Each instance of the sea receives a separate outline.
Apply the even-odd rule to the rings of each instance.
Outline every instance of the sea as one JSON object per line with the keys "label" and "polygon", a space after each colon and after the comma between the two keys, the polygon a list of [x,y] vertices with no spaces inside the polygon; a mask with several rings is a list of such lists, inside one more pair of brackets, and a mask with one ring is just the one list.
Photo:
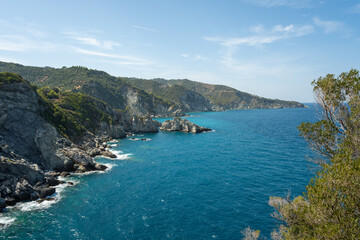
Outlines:
{"label": "sea", "polygon": [[[246,227],[261,231],[261,235],[269,240],[271,231],[277,228],[280,222],[272,217],[274,209],[268,205],[269,197],[290,195],[294,197],[303,193],[307,184],[314,175],[315,167],[308,159],[312,154],[306,143],[299,135],[297,128],[301,122],[316,122],[316,112],[313,104],[306,104],[309,108],[281,109],[233,110],[222,112],[190,113],[188,119],[196,124],[213,129],[213,131],[199,134],[175,132],[163,132],[148,134],[140,134],[110,142],[111,149],[118,157],[114,160],[101,157],[95,159],[109,167],[107,171],[81,175],[72,175],[64,180],[71,181],[73,185],[63,184],[58,187],[52,201],[20,203],[0,215],[0,239],[238,239],[242,239],[242,233]],[[162,122],[167,119],[157,119]]]}

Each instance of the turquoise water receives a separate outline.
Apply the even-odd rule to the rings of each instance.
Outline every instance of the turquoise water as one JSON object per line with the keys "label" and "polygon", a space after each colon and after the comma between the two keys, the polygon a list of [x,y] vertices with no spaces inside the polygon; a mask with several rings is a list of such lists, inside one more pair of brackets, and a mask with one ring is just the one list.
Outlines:
{"label": "turquoise water", "polygon": [[50,206],[34,207],[25,206],[19,207],[22,211],[14,209],[4,215],[9,222],[14,221],[5,229],[0,231],[0,236],[15,239],[242,239],[241,231],[248,226],[259,230],[267,238],[277,223],[270,215],[274,211],[268,204],[269,196],[285,196],[290,189],[293,195],[301,194],[313,174],[310,170],[310,165],[305,159],[310,153],[305,143],[298,135],[297,126],[304,121],[314,121],[314,108],[300,109],[256,110],[243,110],[222,112],[198,113],[188,119],[194,123],[214,129],[214,132],[195,134],[164,132],[134,136],[138,138],[150,138],[152,141],[134,141],[129,138],[120,140],[114,150],[123,152],[118,156],[124,160],[108,160],[102,157],[99,161],[112,164],[112,169],[105,173],[71,177],[72,181],[79,182],[74,186],[65,188],[58,195],[57,201]]}

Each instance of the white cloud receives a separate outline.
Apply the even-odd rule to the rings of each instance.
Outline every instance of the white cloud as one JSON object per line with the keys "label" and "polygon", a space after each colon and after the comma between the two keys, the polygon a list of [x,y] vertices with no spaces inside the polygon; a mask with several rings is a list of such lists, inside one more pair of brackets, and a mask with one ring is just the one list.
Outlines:
{"label": "white cloud", "polygon": [[272,43],[279,40],[284,39],[303,36],[309,34],[313,31],[313,27],[309,25],[297,26],[291,24],[286,26],[278,25],[274,26],[271,31],[266,32],[263,30],[256,35],[243,37],[234,38],[216,37],[204,37],[204,39],[208,41],[217,42],[224,46],[229,47],[237,46],[238,45],[259,46]]}
{"label": "white cloud", "polygon": [[104,49],[108,49],[110,50],[117,46],[121,46],[121,44],[117,42],[113,41],[110,41],[106,40],[102,41],[92,37],[73,37],[73,38],[82,44],[89,45]]}
{"label": "white cloud", "polygon": [[141,26],[137,25],[132,25],[132,27],[142,30],[150,32],[158,32],[158,30],[154,29]]}
{"label": "white cloud", "polygon": [[243,1],[247,2],[261,6],[266,7],[277,7],[282,6],[286,7],[299,8],[304,8],[309,6],[311,1],[312,0],[245,0]]}
{"label": "white cloud", "polygon": [[[70,37],[68,38],[75,40],[79,43],[84,45],[88,45],[96,47],[102,49],[112,50],[115,47],[121,46],[121,43],[115,41],[107,40],[102,40],[102,39],[98,37],[94,37],[93,34],[90,34],[86,32],[85,32],[65,31],[67,32],[61,32],[65,35]],[[99,34],[96,30],[91,32]]]}
{"label": "white cloud", "polygon": [[180,56],[184,58],[186,58],[190,56],[187,54],[181,54]]}
{"label": "white cloud", "polygon": [[[73,50],[77,53],[83,54],[85,55],[89,55],[101,57],[116,59],[119,59],[123,61],[116,61],[117,64],[128,65],[149,65],[153,63],[149,61],[148,60],[131,56],[114,54],[104,53],[105,52],[92,51],[80,48],[73,48]],[[113,63],[115,63],[114,60]]]}
{"label": "white cloud", "polygon": [[333,21],[323,21],[318,18],[314,18],[313,20],[315,25],[320,27],[323,28],[325,33],[329,33],[338,31],[343,25],[341,22]]}

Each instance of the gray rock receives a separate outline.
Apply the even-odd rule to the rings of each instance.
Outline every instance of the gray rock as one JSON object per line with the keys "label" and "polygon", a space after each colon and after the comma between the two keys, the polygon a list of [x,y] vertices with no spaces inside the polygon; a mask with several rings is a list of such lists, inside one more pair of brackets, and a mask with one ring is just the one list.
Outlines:
{"label": "gray rock", "polygon": [[51,178],[47,178],[46,181],[47,185],[50,186],[56,186],[60,184],[61,182],[60,180],[50,177]]}
{"label": "gray rock", "polygon": [[16,200],[17,201],[21,201],[32,200],[31,198],[34,196],[33,193],[35,191],[31,185],[24,179],[20,179],[20,180],[21,181],[17,182],[15,190],[13,194],[13,196]]}
{"label": "gray rock", "polygon": [[70,175],[70,173],[68,172],[64,172],[60,173],[61,178],[62,177],[66,177]]}
{"label": "gray rock", "polygon": [[95,163],[95,168],[98,170],[103,171],[107,169],[107,166],[97,163]]}
{"label": "gray rock", "polygon": [[39,193],[39,197],[41,198],[45,198],[45,197],[53,195],[56,191],[55,188],[47,187],[39,187],[35,189],[37,190],[36,191]]}
{"label": "gray rock", "polygon": [[102,151],[101,154],[102,155],[109,158],[116,158],[117,156],[111,152],[106,150],[104,151]]}
{"label": "gray rock", "polygon": [[39,198],[40,196],[38,192],[35,191],[31,193],[30,196],[30,200],[35,200]]}
{"label": "gray rock", "polygon": [[11,197],[6,197],[5,200],[7,206],[13,206],[17,203],[16,202],[15,198]]}
{"label": "gray rock", "polygon": [[142,133],[149,133],[158,132],[158,126],[159,128],[161,124],[157,121],[153,120],[149,117],[141,117],[133,116],[133,118],[131,132],[137,133],[141,132]]}
{"label": "gray rock", "polygon": [[203,127],[201,127],[185,119],[178,118],[174,118],[174,119],[163,122],[160,128],[160,130],[165,131],[178,131],[185,132],[198,133],[202,132],[211,131],[211,129]]}
{"label": "gray rock", "polygon": [[4,198],[0,198],[0,213],[2,209],[6,207],[6,202]]}

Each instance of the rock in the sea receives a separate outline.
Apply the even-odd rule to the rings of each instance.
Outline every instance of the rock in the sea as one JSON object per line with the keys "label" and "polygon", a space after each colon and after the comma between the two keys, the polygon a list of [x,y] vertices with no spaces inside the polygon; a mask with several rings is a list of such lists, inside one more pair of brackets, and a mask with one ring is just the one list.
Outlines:
{"label": "rock in the sea", "polygon": [[199,126],[185,119],[177,118],[173,118],[175,119],[165,121],[162,125],[161,124],[160,130],[165,131],[178,131],[185,132],[198,133],[207,131],[211,131],[211,129]]}
{"label": "rock in the sea", "polygon": [[109,158],[116,158],[117,156],[113,153],[109,151],[105,150],[106,151],[102,151],[101,154],[102,155]]}
{"label": "rock in the sea", "polygon": [[56,191],[55,188],[47,187],[38,187],[37,189],[36,187],[36,191],[39,193],[39,197],[41,198],[45,198],[45,197],[53,195],[55,192]]}
{"label": "rock in the sea", "polygon": [[98,170],[103,171],[107,169],[107,166],[103,165],[104,164],[95,163],[95,168]]}
{"label": "rock in the sea", "polygon": [[61,181],[51,177],[46,179],[46,183],[50,186],[55,186],[60,184],[61,182]]}
{"label": "rock in the sea", "polygon": [[0,198],[0,211],[1,213],[2,209],[6,207],[6,202],[4,198]]}
{"label": "rock in the sea", "polygon": [[5,200],[7,206],[14,206],[16,204],[16,200],[12,197],[6,197]]}
{"label": "rock in the sea", "polygon": [[70,173],[65,171],[66,172],[61,172],[60,175],[60,177],[66,177],[70,175]]}

